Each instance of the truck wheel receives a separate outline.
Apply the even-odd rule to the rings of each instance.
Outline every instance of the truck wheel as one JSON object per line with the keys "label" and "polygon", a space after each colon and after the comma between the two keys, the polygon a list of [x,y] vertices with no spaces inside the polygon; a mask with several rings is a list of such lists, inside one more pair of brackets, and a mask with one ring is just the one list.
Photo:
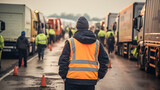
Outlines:
{"label": "truck wheel", "polygon": [[150,64],[146,61],[145,67],[145,71],[148,73],[151,72],[151,66],[148,65]]}
{"label": "truck wheel", "polygon": [[130,46],[129,44],[128,55],[128,59],[131,60],[131,55]]}
{"label": "truck wheel", "polygon": [[155,73],[156,77],[160,78],[160,63],[157,57],[157,60],[155,64],[156,65],[155,68]]}
{"label": "truck wheel", "polygon": [[131,53],[131,49],[129,45],[128,55],[128,59],[131,60],[133,60],[133,55]]}
{"label": "truck wheel", "polygon": [[144,55],[142,58],[139,51],[138,58],[138,62],[137,60],[138,67],[140,70],[144,70],[144,68],[145,70],[144,65],[141,61],[141,58],[143,60]]}
{"label": "truck wheel", "polygon": [[122,48],[120,46],[120,56],[122,56]]}
{"label": "truck wheel", "polygon": [[124,49],[123,45],[121,48],[121,53],[124,58],[124,51],[123,47]]}
{"label": "truck wheel", "polygon": [[160,69],[156,64],[155,73],[156,77],[160,78]]}
{"label": "truck wheel", "polygon": [[35,52],[35,43],[33,43],[32,46],[32,50],[31,54],[33,55]]}

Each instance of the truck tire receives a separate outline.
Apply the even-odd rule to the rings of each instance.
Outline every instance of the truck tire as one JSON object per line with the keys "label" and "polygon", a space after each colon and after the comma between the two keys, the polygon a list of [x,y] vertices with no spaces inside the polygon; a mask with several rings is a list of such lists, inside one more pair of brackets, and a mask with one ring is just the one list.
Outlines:
{"label": "truck tire", "polygon": [[[139,50],[137,63],[138,64],[138,68],[141,70],[145,70],[144,64],[145,66],[144,62],[144,58],[145,54],[144,53],[143,57],[141,57],[140,50]],[[143,61],[142,62],[142,60],[143,60]]]}
{"label": "truck tire", "polygon": [[125,57],[124,56],[124,50],[122,45],[121,50],[121,56]]}
{"label": "truck tire", "polygon": [[156,58],[155,67],[155,74],[157,78],[160,78],[160,62],[158,57]]}
{"label": "truck tire", "polygon": [[147,61],[145,65],[145,70],[147,73],[151,72],[151,67]]}
{"label": "truck tire", "polygon": [[128,51],[128,59],[131,60],[131,55],[130,46],[129,44]]}
{"label": "truck tire", "polygon": [[131,53],[131,48],[129,44],[128,49],[128,58],[129,60],[133,60],[133,55]]}
{"label": "truck tire", "polygon": [[35,43],[32,43],[32,50],[31,54],[33,55],[35,52]]}

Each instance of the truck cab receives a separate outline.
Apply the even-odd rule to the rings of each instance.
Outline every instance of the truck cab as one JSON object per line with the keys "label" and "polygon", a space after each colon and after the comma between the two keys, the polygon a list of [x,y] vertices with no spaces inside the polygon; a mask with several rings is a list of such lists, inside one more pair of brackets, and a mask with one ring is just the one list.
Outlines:
{"label": "truck cab", "polygon": [[146,0],[146,3],[141,11],[141,14],[137,17],[135,18],[134,23],[134,27],[138,32],[139,30],[138,37],[138,44],[139,48],[137,52],[138,52],[138,65],[139,69],[144,70],[147,72],[154,71],[156,77],[160,78],[160,7],[159,5],[160,1],[158,0]]}

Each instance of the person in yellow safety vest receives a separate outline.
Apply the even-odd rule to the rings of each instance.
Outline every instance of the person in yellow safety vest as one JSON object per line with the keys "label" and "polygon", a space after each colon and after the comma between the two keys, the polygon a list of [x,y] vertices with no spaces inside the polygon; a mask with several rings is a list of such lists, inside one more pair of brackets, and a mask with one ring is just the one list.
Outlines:
{"label": "person in yellow safety vest", "polygon": [[49,39],[50,41],[49,36],[49,29],[46,29],[47,35],[48,45],[49,43]]}
{"label": "person in yellow safety vest", "polygon": [[69,27],[67,25],[66,30],[68,33],[69,31]]}
{"label": "person in yellow safety vest", "polygon": [[51,45],[51,40],[54,44],[55,40],[55,33],[54,29],[49,29],[49,35],[50,41],[49,41]]}
{"label": "person in yellow safety vest", "polygon": [[[108,68],[107,66],[109,61],[108,56],[104,49],[102,45],[96,38],[93,32],[87,29],[89,27],[87,19],[84,17],[80,17],[77,22],[76,29],[77,27],[77,31],[73,37],[66,41],[64,48],[61,55],[59,59],[59,74],[64,81],[65,83],[65,90],[94,90],[96,83],[105,76],[106,73]],[[99,62],[99,66],[98,64]]]}
{"label": "person in yellow safety vest", "polygon": [[113,31],[109,29],[108,30],[106,36],[106,38],[110,37],[111,33],[112,33],[113,36],[115,36]]}
{"label": "person in yellow safety vest", "polygon": [[1,68],[1,58],[2,52],[4,45],[4,40],[2,35],[0,35],[0,70]]}
{"label": "person in yellow safety vest", "polygon": [[39,61],[42,56],[42,61],[44,57],[44,50],[47,45],[47,38],[45,34],[44,35],[43,31],[40,31],[38,35],[36,37],[36,41],[35,42],[38,47],[38,53]]}
{"label": "person in yellow safety vest", "polygon": [[102,25],[100,32],[99,30],[98,35],[98,37],[103,46],[104,46],[105,34],[105,32]]}
{"label": "person in yellow safety vest", "polygon": [[[133,56],[137,59],[138,55],[137,48],[136,46],[132,51]],[[138,36],[135,36],[135,40],[138,41]]]}
{"label": "person in yellow safety vest", "polygon": [[73,28],[71,29],[72,35],[73,36],[74,35],[76,31],[75,28]]}

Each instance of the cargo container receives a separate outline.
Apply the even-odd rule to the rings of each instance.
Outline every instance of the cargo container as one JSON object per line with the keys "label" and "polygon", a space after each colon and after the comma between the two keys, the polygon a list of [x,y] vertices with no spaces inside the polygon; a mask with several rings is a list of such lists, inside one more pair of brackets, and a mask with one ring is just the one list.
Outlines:
{"label": "cargo container", "polygon": [[120,55],[128,57],[129,59],[133,59],[134,58],[132,52],[135,47],[137,47],[137,42],[135,38],[138,34],[138,31],[134,29],[133,19],[141,14],[140,13],[140,12],[144,4],[145,3],[136,2],[134,3],[122,10],[120,12],[118,16],[118,25],[117,23],[118,27],[118,32],[116,36],[117,40],[118,41],[116,45],[118,46],[116,46],[118,49],[118,54],[120,54]]}
{"label": "cargo container", "polygon": [[105,29],[108,29],[113,30],[113,25],[118,14],[119,13],[108,13],[105,18]]}
{"label": "cargo container", "polygon": [[160,0],[146,0],[146,3],[144,7],[141,12],[141,16],[140,14],[136,19],[135,17],[135,30],[136,28],[138,32],[139,30],[138,37],[138,51],[137,49],[138,55],[138,65],[139,69],[140,69],[144,70],[148,72],[150,71],[154,71],[156,76],[159,77],[160,77]]}
{"label": "cargo container", "polygon": [[35,38],[37,34],[37,29],[36,31],[37,26],[36,24],[37,20],[34,15],[34,14],[31,9],[26,6],[27,5],[13,4],[0,4],[0,20],[4,21],[5,23],[5,29],[7,29],[0,34],[4,37],[4,44],[5,44],[4,46],[3,53],[10,53],[17,54],[14,52],[17,52],[16,48],[16,44],[17,38],[21,35],[21,31],[25,31],[26,33],[26,37],[27,37],[30,44],[30,47],[28,49],[28,54],[30,53],[34,53],[36,48],[35,47]]}

